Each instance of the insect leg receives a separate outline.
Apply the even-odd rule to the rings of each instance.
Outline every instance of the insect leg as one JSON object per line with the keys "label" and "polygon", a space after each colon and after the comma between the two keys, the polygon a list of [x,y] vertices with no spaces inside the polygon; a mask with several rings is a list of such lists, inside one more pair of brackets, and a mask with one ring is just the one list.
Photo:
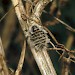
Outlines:
{"label": "insect leg", "polygon": [[51,32],[45,27],[44,28],[49,34],[55,42],[56,44],[60,44],[58,42]]}

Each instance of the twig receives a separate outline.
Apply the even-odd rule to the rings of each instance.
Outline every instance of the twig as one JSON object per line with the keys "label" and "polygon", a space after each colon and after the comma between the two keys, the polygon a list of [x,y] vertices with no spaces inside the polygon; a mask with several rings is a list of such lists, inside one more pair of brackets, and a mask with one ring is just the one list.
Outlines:
{"label": "twig", "polygon": [[70,49],[72,46],[73,40],[74,42],[74,38],[73,34],[70,34],[67,40],[66,44],[66,48]]}
{"label": "twig", "polygon": [[56,17],[54,17],[54,18],[65,26],[66,26],[67,29],[73,32],[75,32],[75,29],[70,26],[69,25],[58,18]]}
{"label": "twig", "polygon": [[[51,15],[53,18],[59,22],[65,26],[66,26],[66,28],[70,31],[75,32],[75,29],[73,28],[69,25],[57,17]],[[46,11],[44,10],[42,11],[50,15],[51,14]],[[49,22],[46,23],[49,24]],[[57,23],[56,21],[54,22]]]}
{"label": "twig", "polygon": [[[12,36],[15,30],[16,26],[16,21],[15,14],[14,10],[11,10],[11,12],[7,11],[10,13],[6,13],[9,15],[7,16],[6,16],[3,29],[2,34],[2,41],[4,49],[7,50],[8,47]],[[15,7],[11,8],[14,9],[14,8]],[[9,20],[10,18],[10,22]],[[7,52],[6,50],[5,52]],[[12,28],[11,29],[11,27],[12,27]]]}
{"label": "twig", "polygon": [[18,4],[17,4],[9,10],[1,19],[0,17],[0,22],[8,15],[10,11],[14,9]]}
{"label": "twig", "polygon": [[61,75],[69,75],[70,70],[69,72],[70,61],[71,62],[70,58],[64,58],[63,56],[62,61],[62,71]]}
{"label": "twig", "polygon": [[4,50],[2,44],[1,37],[0,40],[0,74],[3,75],[9,75],[9,73],[7,65],[5,59],[5,55]]}
{"label": "twig", "polygon": [[24,41],[24,46],[23,46],[20,58],[17,69],[15,73],[15,75],[20,75],[20,73],[22,69],[24,61],[25,55],[26,45],[26,41]]}
{"label": "twig", "polygon": [[31,14],[32,4],[26,1],[26,13],[29,17]]}
{"label": "twig", "polygon": [[[23,5],[21,1],[22,0],[18,0],[14,1],[16,0],[11,0],[14,6],[16,6],[18,3],[18,5],[19,6],[15,7],[15,11],[19,21],[23,31],[25,32],[26,29],[27,31],[27,26],[28,28],[26,21],[22,19],[22,13],[24,15],[25,14],[26,16],[26,13]],[[25,18],[26,18],[26,17],[25,16]]]}
{"label": "twig", "polygon": [[[42,75],[56,75],[56,72],[55,72],[53,65],[48,54],[46,50],[42,50],[41,52],[40,50],[37,53],[36,50],[34,48],[32,48],[30,42],[28,42],[30,46],[32,52],[34,57],[38,65],[39,68],[40,70]],[[42,12],[43,12],[44,7],[49,3],[49,0],[41,0],[36,5],[34,9],[34,12],[32,16],[33,19],[37,20],[36,16],[39,18]],[[35,21],[30,21],[30,23],[31,25],[34,25],[38,23],[35,23]],[[37,15],[35,16],[35,15]],[[39,25],[39,24],[38,24]]]}
{"label": "twig", "polygon": [[[68,52],[69,56],[68,58],[64,58],[64,55],[61,61],[62,62],[62,66],[61,75],[69,75],[70,71],[70,66],[69,68],[71,61],[74,62],[71,58],[75,58],[74,55],[73,55],[69,53]],[[70,34],[70,35],[67,41],[66,46],[68,49],[70,49],[72,45],[73,40],[73,38],[74,40],[73,35]],[[68,50],[69,51],[70,53],[70,50]]]}
{"label": "twig", "polygon": [[[57,4],[57,0],[53,0],[53,1],[50,7],[50,12],[49,13],[50,15],[54,15],[56,9],[58,8],[57,12],[56,13],[56,17],[60,18],[61,14],[61,12]],[[59,23],[56,19],[53,19],[53,20],[45,22],[44,25],[45,26],[53,26]]]}

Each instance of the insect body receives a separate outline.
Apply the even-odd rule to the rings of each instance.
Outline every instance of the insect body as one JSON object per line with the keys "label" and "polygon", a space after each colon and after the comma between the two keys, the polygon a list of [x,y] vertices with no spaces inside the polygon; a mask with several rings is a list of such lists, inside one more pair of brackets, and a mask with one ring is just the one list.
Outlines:
{"label": "insect body", "polygon": [[30,35],[28,40],[30,41],[30,45],[37,50],[41,50],[46,48],[48,43],[49,43],[50,40],[48,38],[47,33],[41,26],[37,25],[34,25],[30,27],[29,30],[29,35]]}

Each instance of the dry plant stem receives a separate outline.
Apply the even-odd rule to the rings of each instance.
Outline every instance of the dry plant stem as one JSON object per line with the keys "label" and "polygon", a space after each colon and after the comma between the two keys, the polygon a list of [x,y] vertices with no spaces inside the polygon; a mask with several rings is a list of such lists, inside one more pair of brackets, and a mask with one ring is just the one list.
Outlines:
{"label": "dry plant stem", "polygon": [[1,37],[0,39],[0,75],[9,75],[9,73],[7,65],[5,59],[5,55],[4,50],[2,44]]}
{"label": "dry plant stem", "polygon": [[26,13],[29,17],[31,13],[31,9],[32,7],[31,3],[27,2],[26,3]]}
{"label": "dry plant stem", "polygon": [[[58,17],[53,16],[54,20],[55,18],[54,22],[49,22],[49,21],[45,23],[45,26],[52,25],[56,24],[57,23],[59,22],[64,25],[65,27],[66,25],[66,28],[70,31],[75,32],[75,29],[73,28],[63,21],[59,19],[60,15],[61,15],[60,11],[58,11],[59,15],[57,15]],[[46,13],[49,13],[45,11],[43,11]],[[58,22],[57,22],[57,21],[58,21]]]}
{"label": "dry plant stem", "polygon": [[[26,14],[25,9],[23,6],[22,2],[20,1],[22,0],[18,0],[14,1],[16,0],[11,0],[14,6],[16,6],[15,9],[15,11],[19,21],[23,31],[25,31],[27,29],[27,25],[26,20],[25,22],[22,18],[22,14]],[[19,4],[18,5],[18,6],[15,5]]]}
{"label": "dry plant stem", "polygon": [[34,0],[34,3],[37,4],[37,2],[40,0]]}
{"label": "dry plant stem", "polygon": [[1,19],[0,17],[0,22],[7,16],[9,12],[15,8],[18,4],[17,4],[9,10]]}
{"label": "dry plant stem", "polygon": [[[38,65],[42,75],[56,75],[56,72],[55,72],[53,65],[48,54],[46,50],[42,50],[42,51],[39,50],[37,53],[35,49],[31,47],[31,45],[30,46],[31,47],[31,51],[32,51],[33,55]],[[50,0],[42,0],[38,2],[37,5],[35,6],[35,8],[34,8],[34,12],[32,16],[33,19],[37,20],[36,16],[38,17],[40,17],[41,14],[42,13],[43,9],[47,3],[48,4]],[[35,21],[30,21],[30,23],[31,25],[34,25],[38,23],[35,23]],[[35,16],[35,15],[37,15]],[[31,44],[29,43],[29,44]]]}
{"label": "dry plant stem", "polygon": [[70,49],[72,46],[73,40],[74,42],[74,38],[73,34],[70,34],[67,40],[66,44],[66,48]]}
{"label": "dry plant stem", "polygon": [[58,48],[54,47],[56,48],[48,48],[48,50],[57,50],[60,51],[58,50],[66,51],[64,49]]}
{"label": "dry plant stem", "polygon": [[24,61],[25,55],[26,45],[26,41],[24,41],[24,46],[23,46],[20,58],[17,69],[15,73],[15,75],[20,75],[20,73],[22,69]]}
{"label": "dry plant stem", "polygon": [[[35,68],[33,67],[35,67],[34,62],[35,61],[33,57],[34,56],[30,56],[30,52],[29,51],[27,51],[25,60],[26,60],[31,71],[33,75],[37,75],[38,74]],[[28,48],[26,49],[28,50]],[[32,60],[29,60],[30,59]]]}
{"label": "dry plant stem", "polygon": [[58,18],[56,17],[53,18],[55,19],[61,23],[65,26],[66,26],[67,29],[73,32],[75,32],[75,29],[69,26],[69,25]]}
{"label": "dry plant stem", "polygon": [[[56,75],[56,72],[55,72],[52,62],[51,62],[50,57],[48,56],[48,54],[46,50],[43,50],[43,51],[38,51],[37,54],[35,50],[36,50],[31,48],[31,50],[37,63],[39,68],[42,75]],[[36,53],[36,54],[35,54]]]}
{"label": "dry plant stem", "polygon": [[[73,61],[69,59],[71,58],[66,58],[65,60],[64,56],[61,61],[63,65],[62,66],[61,75],[69,75],[70,71],[70,70],[69,66],[71,61],[73,62]],[[73,35],[71,33],[70,36],[68,38],[66,45],[67,48],[70,49],[72,45],[72,43],[74,39]],[[71,57],[71,55],[68,56]],[[75,57],[74,56],[74,58],[75,58]],[[66,63],[66,64],[65,65],[65,63]]]}
{"label": "dry plant stem", "polygon": [[[55,19],[51,20],[53,21],[47,21],[45,24],[45,26],[51,26],[55,25],[59,23],[60,22]],[[57,16],[59,18],[61,15],[61,13],[59,9],[56,14],[56,18]]]}
{"label": "dry plant stem", "polygon": [[[27,24],[25,23],[25,21],[24,22],[22,18],[21,15],[23,13],[24,15],[25,12],[23,7],[23,5],[21,5],[22,3],[21,0],[17,0],[15,1],[15,0],[12,0],[14,7],[19,2],[19,6],[15,8],[16,13],[19,20],[23,31],[26,29],[26,25],[28,26],[28,25],[31,26],[31,25],[34,25],[37,24],[34,20],[38,20],[37,17],[39,18],[41,16],[42,11],[43,11],[44,7],[50,2],[50,0],[41,0],[36,5],[34,9],[34,12],[33,15],[31,17],[33,19],[33,21],[32,20],[29,20],[29,23]],[[38,66],[42,75],[56,75],[56,73],[55,70],[50,59],[49,56],[46,50],[41,51],[40,50],[37,53],[36,50],[30,46],[32,53],[33,53],[34,58],[35,58],[36,62],[37,62]],[[30,42],[27,43],[30,45]],[[21,8],[22,12],[20,11]],[[35,16],[35,15],[37,15]],[[38,16],[36,17],[36,16]]]}
{"label": "dry plant stem", "polygon": [[[55,11],[57,8],[57,0],[54,0],[52,3],[51,7],[50,5],[50,10],[49,14],[52,15],[53,15]],[[51,21],[44,22],[46,23],[43,25],[47,26],[51,26],[56,24],[59,23],[56,19],[54,19]],[[61,11],[58,9],[56,13],[56,17],[58,17],[58,19],[61,15]]]}
{"label": "dry plant stem", "polygon": [[54,12],[57,7],[57,5],[56,0],[54,0],[52,3],[51,7],[50,8],[50,13],[52,16]]}
{"label": "dry plant stem", "polygon": [[[16,21],[15,14],[14,10],[11,10],[11,13],[10,11],[7,17],[6,15],[5,23],[2,34],[2,41],[4,49],[7,50],[7,46],[8,47],[12,36],[15,30],[16,26]],[[5,52],[7,52],[6,50]],[[9,20],[11,21],[8,21]]]}
{"label": "dry plant stem", "polygon": [[62,60],[62,70],[61,75],[69,75],[70,70],[69,72],[69,67],[71,60],[70,62],[70,58],[67,58],[67,59],[63,57]]}

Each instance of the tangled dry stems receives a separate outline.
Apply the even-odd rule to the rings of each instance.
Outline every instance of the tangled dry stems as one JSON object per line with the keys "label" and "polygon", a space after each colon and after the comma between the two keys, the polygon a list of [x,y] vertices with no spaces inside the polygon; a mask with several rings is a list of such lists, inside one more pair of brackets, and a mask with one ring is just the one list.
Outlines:
{"label": "tangled dry stems", "polygon": [[[43,28],[48,31],[47,31],[55,42],[57,44],[57,46],[52,43],[52,42],[49,43],[53,46],[53,48],[48,48],[48,50],[55,50],[59,52],[59,50],[63,51],[63,53],[61,54],[59,53],[60,54],[60,58],[62,58],[62,57],[65,58],[66,60],[69,59],[70,61],[75,62],[74,60],[71,59],[71,58],[74,58],[75,59],[75,57],[73,53],[75,53],[75,51],[74,50],[69,50],[69,49],[65,48],[65,46],[63,44],[58,43],[58,42],[50,31],[46,28],[47,25],[55,25],[57,23],[61,22],[64,25],[68,28],[68,30],[75,32],[75,29],[72,28],[72,27],[69,26],[69,25],[62,21],[59,18],[61,16],[61,13],[60,10],[58,10],[57,15],[56,17],[54,17],[54,21],[51,22],[46,22]],[[39,0],[34,0],[32,3],[31,1],[26,1],[25,6],[26,8],[25,8],[25,13],[24,14],[21,14],[21,17],[24,21],[30,20],[36,22],[37,24],[40,24],[40,22],[36,15],[35,15],[38,20],[35,20],[35,19],[29,17],[31,14],[34,14],[34,11],[32,11],[32,13],[29,11],[28,10],[33,10],[33,7],[39,2]],[[51,11],[50,11],[50,15],[54,15],[52,14],[56,8],[57,6],[56,6],[56,0],[53,1],[52,6],[50,8]],[[15,72],[15,75],[19,75],[21,70],[22,70],[22,66],[23,66],[23,61],[19,61],[22,62],[22,63],[20,63],[21,64],[21,68],[19,64],[18,65],[19,68],[17,68],[16,72]],[[68,54],[68,58],[65,57],[65,54]],[[1,21],[7,14],[0,20]],[[25,54],[23,54],[23,58],[24,58]],[[18,4],[14,8],[18,6]],[[26,48],[25,46],[23,50]],[[32,7],[31,9],[30,7]],[[59,1],[62,1],[62,0]],[[60,3],[61,3],[61,2]],[[22,11],[21,11],[22,12]],[[43,11],[42,11],[43,12]],[[22,57],[22,56],[21,56]],[[21,58],[22,59],[22,58]],[[24,59],[23,59],[24,60]],[[17,73],[18,72],[18,73]]]}

